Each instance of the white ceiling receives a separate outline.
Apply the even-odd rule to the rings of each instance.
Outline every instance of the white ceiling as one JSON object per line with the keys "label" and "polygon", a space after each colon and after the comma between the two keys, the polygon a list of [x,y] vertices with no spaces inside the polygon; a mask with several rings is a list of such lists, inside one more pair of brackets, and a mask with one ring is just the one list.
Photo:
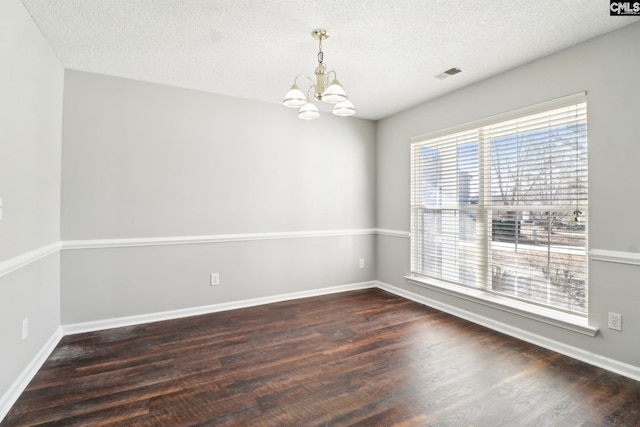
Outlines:
{"label": "white ceiling", "polygon": [[[609,2],[601,0],[288,0],[22,0],[65,68],[129,78],[279,104],[298,73],[312,74],[316,65],[317,43],[310,34],[314,28],[326,28],[331,36],[323,45],[325,64],[336,72],[356,108],[356,116],[367,119],[379,119],[464,86],[602,34],[638,21],[640,17],[609,17]],[[437,80],[432,77],[454,65],[464,72],[445,80]]]}

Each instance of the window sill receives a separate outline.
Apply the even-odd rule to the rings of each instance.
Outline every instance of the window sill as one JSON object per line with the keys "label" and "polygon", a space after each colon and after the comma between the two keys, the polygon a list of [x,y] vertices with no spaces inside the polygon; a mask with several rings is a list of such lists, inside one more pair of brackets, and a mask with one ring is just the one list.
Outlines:
{"label": "window sill", "polygon": [[555,326],[592,337],[598,332],[598,328],[588,324],[588,320],[580,316],[557,312],[553,310],[542,307],[530,305],[525,303],[494,295],[489,295],[477,290],[432,279],[427,279],[415,276],[405,276],[405,279],[411,284],[460,298],[513,314],[530,319]]}

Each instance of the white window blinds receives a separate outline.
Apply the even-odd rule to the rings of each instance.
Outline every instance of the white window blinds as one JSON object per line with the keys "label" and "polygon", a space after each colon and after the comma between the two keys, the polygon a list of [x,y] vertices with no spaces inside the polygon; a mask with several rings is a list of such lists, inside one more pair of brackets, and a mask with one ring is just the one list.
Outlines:
{"label": "white window blinds", "polygon": [[529,108],[438,135],[414,140],[411,147],[411,202],[412,225],[411,236],[411,274],[444,285],[448,283],[470,287],[494,294],[581,315],[587,313],[587,231],[588,207],[586,100],[583,93],[540,106]]}

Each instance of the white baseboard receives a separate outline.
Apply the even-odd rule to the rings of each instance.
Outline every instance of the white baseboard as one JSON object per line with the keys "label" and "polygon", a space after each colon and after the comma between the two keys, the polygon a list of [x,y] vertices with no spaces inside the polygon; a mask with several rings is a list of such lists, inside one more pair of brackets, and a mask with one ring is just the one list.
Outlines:
{"label": "white baseboard", "polygon": [[636,380],[640,381],[640,368],[558,342],[465,310],[458,308],[380,281],[368,281],[358,283],[264,297],[192,308],[81,323],[64,325],[57,329],[52,336],[9,389],[0,399],[0,421],[4,418],[25,388],[41,367],[64,335],[95,331],[152,322],[249,307],[277,302],[376,287],[394,294],[439,310],[531,343]]}
{"label": "white baseboard", "polygon": [[61,326],[54,333],[48,341],[0,399],[0,422],[2,421],[21,394],[45,362],[60,341],[63,336],[79,333],[97,331],[107,329],[180,318],[248,307],[284,301],[377,287],[377,282],[373,281],[357,283],[330,287],[244,300],[185,309],[110,319]]}
{"label": "white baseboard", "polygon": [[640,381],[640,367],[628,364],[600,355],[577,348],[503,323],[457,307],[452,306],[383,282],[377,281],[377,287],[394,294],[428,306],[500,332],[505,334],[539,346],[621,375]]}
{"label": "white baseboard", "polygon": [[192,316],[249,307],[277,302],[317,296],[354,290],[370,288],[376,287],[377,282],[372,281],[358,283],[317,289],[244,300],[176,310],[132,316],[123,317],[73,324],[63,325],[62,328],[64,335],[68,335],[134,325],[159,321],[168,320]]}
{"label": "white baseboard", "polygon": [[61,328],[58,328],[28,365],[5,393],[0,398],[0,422],[2,421],[27,386],[45,362],[62,338],[63,334]]}

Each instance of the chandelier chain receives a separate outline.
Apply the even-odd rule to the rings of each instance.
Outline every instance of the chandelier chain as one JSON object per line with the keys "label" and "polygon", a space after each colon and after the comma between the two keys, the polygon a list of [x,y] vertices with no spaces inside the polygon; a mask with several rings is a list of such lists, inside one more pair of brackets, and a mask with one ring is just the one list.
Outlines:
{"label": "chandelier chain", "polygon": [[318,58],[318,63],[321,64],[323,63],[323,59],[322,44],[322,38],[319,38],[319,50],[317,58]]}

